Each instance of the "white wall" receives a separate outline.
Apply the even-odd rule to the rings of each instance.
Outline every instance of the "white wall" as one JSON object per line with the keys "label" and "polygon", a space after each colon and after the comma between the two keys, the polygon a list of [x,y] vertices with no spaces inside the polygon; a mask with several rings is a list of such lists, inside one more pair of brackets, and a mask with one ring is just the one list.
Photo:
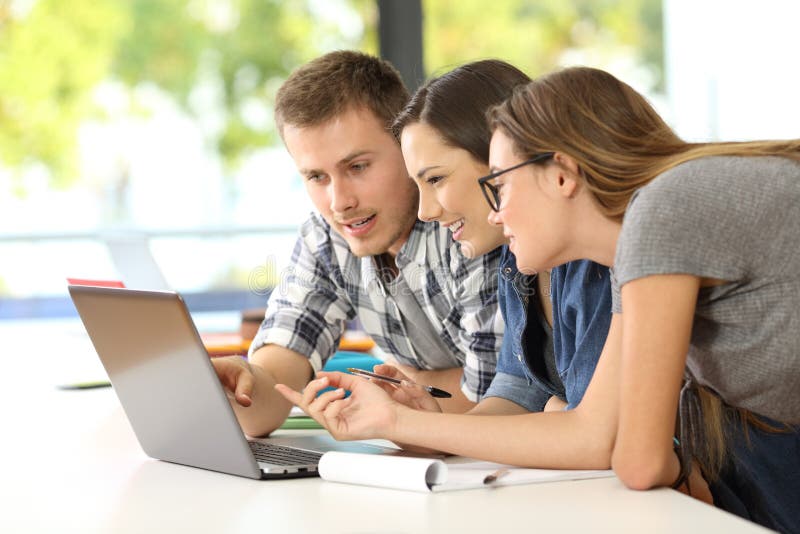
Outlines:
{"label": "white wall", "polygon": [[778,138],[800,138],[800,0],[664,0],[664,15],[667,93],[672,126],[687,140],[732,140]]}

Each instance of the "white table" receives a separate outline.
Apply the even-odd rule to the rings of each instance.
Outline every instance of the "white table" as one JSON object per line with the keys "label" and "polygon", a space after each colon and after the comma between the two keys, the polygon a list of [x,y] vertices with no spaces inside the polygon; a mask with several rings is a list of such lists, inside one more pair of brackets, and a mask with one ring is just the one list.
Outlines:
{"label": "white table", "polygon": [[740,533],[764,531],[750,523],[667,489],[644,492],[627,491],[616,478],[473,490],[432,495],[330,483],[315,479],[257,481],[151,460],[143,454],[111,389],[60,391],[53,385],[79,368],[85,373],[98,372],[93,351],[79,328],[67,328],[60,337],[46,331],[48,327],[0,323],[0,335],[4,348],[4,384],[0,407],[4,427],[0,468],[0,532],[292,532],[421,533],[478,532],[627,532],[670,533],[713,532]]}

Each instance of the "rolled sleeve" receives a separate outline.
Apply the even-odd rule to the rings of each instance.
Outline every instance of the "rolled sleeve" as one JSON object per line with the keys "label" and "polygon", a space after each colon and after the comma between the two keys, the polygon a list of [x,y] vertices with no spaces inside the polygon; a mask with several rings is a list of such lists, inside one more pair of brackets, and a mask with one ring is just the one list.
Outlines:
{"label": "rolled sleeve", "polygon": [[313,253],[307,241],[314,238],[309,232],[303,232],[295,245],[291,266],[283,272],[278,286],[271,293],[264,320],[250,347],[249,355],[265,345],[274,344],[287,348],[308,357],[315,372],[321,370],[327,360],[335,351],[347,321],[356,315],[351,303],[328,277],[330,269],[326,269],[321,255]]}
{"label": "rolled sleeve", "polygon": [[531,412],[541,412],[550,398],[550,394],[530,383],[526,377],[507,373],[502,371],[498,371],[491,383],[484,397],[499,397],[510,401],[521,406]]}

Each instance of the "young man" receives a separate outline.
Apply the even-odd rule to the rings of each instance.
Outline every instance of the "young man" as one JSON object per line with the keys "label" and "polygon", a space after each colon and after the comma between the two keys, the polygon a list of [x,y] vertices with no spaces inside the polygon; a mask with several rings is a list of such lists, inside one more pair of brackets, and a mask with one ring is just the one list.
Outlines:
{"label": "young man", "polygon": [[394,117],[404,106],[409,96],[396,70],[383,60],[355,52],[339,51],[321,57],[294,71],[277,93],[275,115],[278,129],[303,178],[308,193],[317,211],[302,225],[290,267],[280,287],[272,292],[263,324],[252,345],[249,358],[216,358],[212,361],[224,385],[234,393],[233,406],[245,432],[255,436],[269,433],[283,422],[291,406],[273,387],[277,382],[301,390],[337,348],[346,321],[356,317],[379,347],[413,380],[453,392],[453,399],[441,403],[445,411],[464,412],[482,397],[493,378],[504,325],[497,310],[497,251],[473,260],[465,259],[447,228],[417,220],[418,196],[416,185],[408,178],[400,148],[390,129]]}

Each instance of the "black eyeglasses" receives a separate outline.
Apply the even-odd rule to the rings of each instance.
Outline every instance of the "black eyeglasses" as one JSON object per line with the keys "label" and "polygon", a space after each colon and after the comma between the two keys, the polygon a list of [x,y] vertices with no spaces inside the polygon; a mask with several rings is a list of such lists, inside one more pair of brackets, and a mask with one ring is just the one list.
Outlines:
{"label": "black eyeglasses", "polygon": [[526,165],[541,162],[553,157],[555,152],[546,152],[535,155],[531,158],[511,167],[497,171],[493,173],[478,179],[478,181],[485,198],[493,211],[497,212],[500,208],[500,204],[499,187],[489,182],[501,175]]}

